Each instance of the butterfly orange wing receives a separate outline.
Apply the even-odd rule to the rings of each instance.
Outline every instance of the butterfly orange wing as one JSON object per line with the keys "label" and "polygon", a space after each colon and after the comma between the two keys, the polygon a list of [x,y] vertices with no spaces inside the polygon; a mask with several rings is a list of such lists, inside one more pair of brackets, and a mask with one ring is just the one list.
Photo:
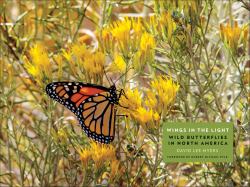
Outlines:
{"label": "butterfly orange wing", "polygon": [[89,84],[85,84],[77,82],[55,82],[47,85],[46,90],[47,94],[52,98],[60,103],[65,106],[74,113],[75,113],[80,123],[80,124],[87,136],[99,142],[104,143],[109,143],[114,140],[115,128],[115,121],[116,111],[114,105],[111,101],[112,99],[108,88],[103,87],[98,85]]}
{"label": "butterfly orange wing", "polygon": [[107,144],[113,141],[115,133],[115,124],[116,110],[114,104],[111,103],[109,99],[110,95],[109,92],[103,92],[91,97],[81,103],[78,109],[77,116],[83,129],[87,135],[96,141]]}
{"label": "butterfly orange wing", "polygon": [[50,97],[66,107],[73,112],[76,113],[76,109],[78,108],[82,101],[83,101],[93,95],[99,93],[107,91],[109,89],[101,86],[90,84],[84,84],[80,82],[54,82],[49,84],[46,87],[46,91],[47,93]]}

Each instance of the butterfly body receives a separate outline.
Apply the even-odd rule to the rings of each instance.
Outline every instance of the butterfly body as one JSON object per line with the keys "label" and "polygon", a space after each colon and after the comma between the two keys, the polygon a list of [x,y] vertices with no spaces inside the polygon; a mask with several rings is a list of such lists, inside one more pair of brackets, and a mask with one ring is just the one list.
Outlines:
{"label": "butterfly body", "polygon": [[79,121],[82,128],[85,133],[91,138],[98,142],[107,144],[113,141],[115,132],[115,125],[116,109],[115,105],[119,104],[120,94],[118,97],[117,92],[115,85],[108,88],[99,85],[77,82],[54,82],[46,85],[46,92],[50,97],[66,107],[74,113]]}

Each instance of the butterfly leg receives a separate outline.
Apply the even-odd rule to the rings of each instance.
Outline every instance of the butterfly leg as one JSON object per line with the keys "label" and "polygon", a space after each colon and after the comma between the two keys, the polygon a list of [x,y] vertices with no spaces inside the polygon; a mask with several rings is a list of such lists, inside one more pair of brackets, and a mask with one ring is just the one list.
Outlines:
{"label": "butterfly leg", "polygon": [[126,95],[124,90],[122,88],[119,93],[118,99],[119,98],[123,95],[126,99],[128,99]]}
{"label": "butterfly leg", "polygon": [[117,115],[115,116],[124,117],[128,117],[128,115],[120,114],[122,115]]}
{"label": "butterfly leg", "polygon": [[[122,88],[119,92],[118,98],[120,99],[120,98],[123,94],[126,98],[127,99],[128,99],[126,95],[125,94],[125,93],[123,89]],[[128,109],[128,107],[122,106],[120,103],[116,104],[123,108]]]}
{"label": "butterfly leg", "polygon": [[118,103],[118,107],[119,106],[123,108],[128,109],[128,107],[122,106],[122,105]]}

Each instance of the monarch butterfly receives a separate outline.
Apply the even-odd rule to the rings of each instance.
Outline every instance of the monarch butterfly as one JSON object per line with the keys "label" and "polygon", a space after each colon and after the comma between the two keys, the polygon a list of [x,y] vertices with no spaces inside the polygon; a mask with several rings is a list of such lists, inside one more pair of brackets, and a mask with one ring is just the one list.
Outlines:
{"label": "monarch butterfly", "polygon": [[52,82],[46,86],[46,93],[53,99],[57,101],[61,104],[65,106],[74,113],[79,121],[82,128],[85,133],[91,138],[98,142],[108,144],[114,140],[115,130],[115,126],[116,110],[115,105],[119,105],[119,100],[122,94],[124,94],[124,90],[117,91],[115,84],[109,88],[98,85],[86,83],[76,82]]}

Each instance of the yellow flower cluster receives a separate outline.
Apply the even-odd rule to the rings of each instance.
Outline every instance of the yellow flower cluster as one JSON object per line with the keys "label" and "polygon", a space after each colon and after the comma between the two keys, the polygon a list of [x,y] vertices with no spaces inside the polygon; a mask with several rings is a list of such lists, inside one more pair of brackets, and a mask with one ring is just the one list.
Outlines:
{"label": "yellow flower cluster", "polygon": [[134,90],[129,89],[127,90],[126,91],[126,97],[121,97],[121,98],[119,103],[123,106],[127,106],[130,111],[134,111],[135,110],[142,105],[142,99],[141,101],[142,96],[142,92],[141,94],[138,89],[134,89]]}
{"label": "yellow flower cluster", "polygon": [[143,70],[143,67],[147,64],[145,63],[150,63],[154,62],[155,52],[156,43],[154,38],[153,35],[150,34],[146,32],[145,31],[142,35],[141,39],[140,44],[139,50],[136,52],[133,61],[134,59],[134,65],[136,70],[139,71]]}
{"label": "yellow flower cluster", "polygon": [[[70,69],[72,72],[72,74],[81,79],[85,78],[87,82],[92,82],[90,81],[97,82],[102,78],[104,72],[105,56],[101,51],[97,51],[93,52],[89,49],[87,48],[85,44],[76,43],[71,46],[67,51],[63,50],[63,56],[67,61],[69,64]],[[86,77],[81,77],[84,75]]]}
{"label": "yellow flower cluster", "polygon": [[130,18],[126,18],[120,21],[116,21],[104,28],[101,33],[100,39],[100,43],[101,49],[112,56],[115,56],[113,64],[111,66],[113,70],[115,66],[118,67],[120,73],[125,71],[127,65],[130,61],[131,58],[134,63],[134,67],[138,70],[142,69],[146,63],[151,63],[154,61],[155,51],[156,44],[154,36],[146,31],[143,26],[141,19],[137,18],[138,19]]}
{"label": "yellow flower cluster", "polygon": [[125,109],[124,112],[128,114],[131,117],[140,123],[144,129],[148,127],[148,128],[155,127],[153,126],[159,123],[160,117],[157,111],[153,111],[152,108],[146,106],[145,108],[144,105],[142,96],[142,93],[137,89],[135,89],[133,90],[130,89],[126,91],[126,97],[121,97],[120,102],[121,106],[125,106],[129,109]]}
{"label": "yellow flower cluster", "polygon": [[151,120],[157,121],[161,118],[160,117],[158,113],[157,112],[153,112],[153,110],[151,109],[147,110],[147,109],[143,107],[140,107],[136,110],[135,117],[140,123],[144,125],[145,124],[148,122],[153,121]]}
{"label": "yellow flower cluster", "polygon": [[85,166],[87,166],[90,160],[92,160],[94,162],[96,169],[99,169],[107,163],[109,162],[112,163],[112,161],[116,160],[115,152],[115,148],[111,145],[107,145],[101,144],[95,142],[91,142],[90,147],[91,148],[86,148],[82,150],[78,150],[80,157],[80,159],[84,165]]}
{"label": "yellow flower cluster", "polygon": [[37,44],[29,50],[30,61],[25,55],[23,58],[24,62],[24,66],[29,74],[34,78],[41,87],[43,85],[45,80],[50,80],[52,75],[52,72],[50,60],[47,52],[45,48],[40,44]]}
{"label": "yellow flower cluster", "polygon": [[[93,82],[97,83],[102,81],[103,73],[104,75],[105,55],[103,52],[97,50],[93,52],[84,44],[78,43],[74,43],[66,50],[62,50],[62,53],[57,54],[53,56],[53,59],[58,68],[57,78],[58,80],[62,79],[63,75],[63,64],[65,69],[67,64],[71,72],[71,75],[80,80],[84,79],[88,82]],[[38,82],[40,86],[44,85],[44,80],[48,80],[49,83],[52,79],[52,70],[50,61],[49,56],[47,52],[43,46],[39,44],[37,44],[29,50],[30,61],[25,55],[24,60],[24,65],[30,75]],[[64,66],[63,62],[65,59],[67,63]]]}
{"label": "yellow flower cluster", "polygon": [[101,38],[104,44],[103,48],[106,52],[111,53],[113,54],[116,47],[118,47],[119,52],[121,52],[125,58],[129,59],[133,53],[137,50],[141,36],[142,32],[142,28],[141,20],[139,19],[125,18],[124,20],[116,21],[111,24],[103,29],[101,34]]}
{"label": "yellow flower cluster", "polygon": [[114,59],[113,64],[112,62],[109,68],[109,71],[116,73],[125,73],[126,69],[126,64],[122,56],[121,56],[117,54],[116,53]]}
{"label": "yellow flower cluster", "polygon": [[70,70],[71,70],[71,74],[76,77],[82,78],[81,75],[83,71],[84,60],[85,54],[90,53],[85,44],[75,43],[76,44],[72,44],[67,50],[63,50],[63,51],[61,55],[62,56],[65,58],[68,63]]}
{"label": "yellow flower cluster", "polygon": [[151,82],[151,87],[153,92],[155,92],[159,99],[158,100],[159,103],[163,110],[171,104],[172,104],[176,96],[177,92],[179,88],[179,85],[175,84],[172,79],[167,78],[167,76],[157,76],[156,79]]}
{"label": "yellow flower cluster", "polygon": [[85,55],[85,59],[83,65],[86,74],[90,79],[94,79],[94,82],[97,82],[97,77],[101,77],[99,78],[100,80],[103,76],[104,72],[105,56],[102,52],[98,51],[95,52],[90,54],[90,53]]}
{"label": "yellow flower cluster", "polygon": [[225,27],[223,24],[220,24],[220,31],[222,40],[234,51],[236,51],[239,44],[242,43],[245,47],[247,43],[248,33],[248,28],[247,26],[239,27],[237,21],[235,21],[233,26],[230,26],[228,23]]}
{"label": "yellow flower cluster", "polygon": [[156,127],[159,123],[160,118],[165,116],[159,116],[166,113],[165,112],[168,108],[174,102],[177,92],[179,88],[179,85],[174,83],[173,81],[165,76],[158,76],[150,83],[150,90],[146,92],[145,96],[142,97],[143,94],[137,89],[131,90],[126,91],[126,97],[122,97],[120,101],[120,105],[128,107],[125,111],[130,116],[140,123],[143,128],[152,128]]}

